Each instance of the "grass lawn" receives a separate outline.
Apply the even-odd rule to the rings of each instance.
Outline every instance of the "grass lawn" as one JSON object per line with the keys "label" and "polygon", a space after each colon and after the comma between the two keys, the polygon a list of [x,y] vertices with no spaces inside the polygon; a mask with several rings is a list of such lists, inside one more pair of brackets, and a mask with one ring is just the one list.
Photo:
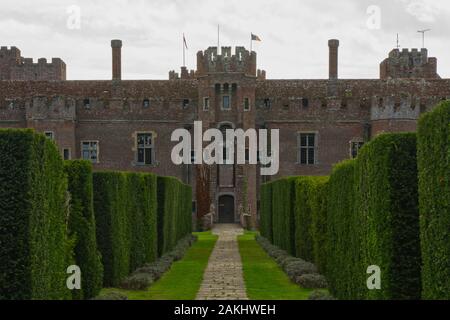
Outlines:
{"label": "grass lawn", "polygon": [[169,271],[165,274],[146,291],[131,291],[112,288],[103,289],[102,294],[114,291],[126,295],[131,300],[194,300],[199,289],[203,278],[203,274],[208,262],[209,257],[214,247],[217,237],[210,232],[194,233],[199,238],[188,251],[183,259],[174,263]]}
{"label": "grass lawn", "polygon": [[238,237],[239,247],[243,266],[244,278],[249,299],[254,300],[302,300],[307,299],[312,290],[308,289],[304,289],[293,283],[290,280],[280,267],[277,264],[260,246],[255,239],[256,232],[246,232],[245,234]]}

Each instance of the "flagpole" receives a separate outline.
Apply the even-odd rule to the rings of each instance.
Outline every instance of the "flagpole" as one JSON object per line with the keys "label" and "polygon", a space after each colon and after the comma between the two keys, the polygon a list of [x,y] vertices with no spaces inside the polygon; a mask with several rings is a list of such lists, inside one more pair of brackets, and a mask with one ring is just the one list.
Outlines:
{"label": "flagpole", "polygon": [[217,34],[217,54],[219,54],[220,50],[220,26],[218,23]]}
{"label": "flagpole", "polygon": [[182,47],[183,45],[183,67],[185,67],[186,66],[185,61],[185,36],[183,32]]}
{"label": "flagpole", "polygon": [[252,34],[251,32],[251,36],[250,39],[251,37],[250,48],[250,56],[252,52],[252,45],[253,39]]}

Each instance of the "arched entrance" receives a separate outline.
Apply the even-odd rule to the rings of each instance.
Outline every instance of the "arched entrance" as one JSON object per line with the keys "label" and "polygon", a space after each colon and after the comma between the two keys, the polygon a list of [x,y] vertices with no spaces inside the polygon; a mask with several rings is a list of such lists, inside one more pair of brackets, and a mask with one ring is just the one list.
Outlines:
{"label": "arched entrance", "polygon": [[234,219],[235,214],[234,205],[234,197],[231,195],[223,195],[219,197],[219,202],[218,200],[219,208],[218,212],[219,214],[219,223],[235,223],[235,217]]}

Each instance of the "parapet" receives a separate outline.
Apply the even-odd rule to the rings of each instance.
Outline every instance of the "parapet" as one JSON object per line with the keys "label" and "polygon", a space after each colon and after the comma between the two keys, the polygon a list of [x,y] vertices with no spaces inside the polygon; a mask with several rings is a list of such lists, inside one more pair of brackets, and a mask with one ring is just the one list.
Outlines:
{"label": "parapet", "polygon": [[[169,71],[169,80],[180,80],[178,79],[186,80],[195,79],[195,72],[194,70],[190,70],[190,71],[185,67],[181,67],[181,72],[180,74],[174,71],[175,70]],[[181,78],[180,76],[181,73]]]}
{"label": "parapet", "polygon": [[52,58],[51,62],[48,62],[46,58],[42,58],[38,59],[37,63],[34,63],[32,58],[25,58],[21,56],[21,51],[16,47],[9,48],[4,46],[0,47],[0,80],[66,80],[66,65],[61,58]]}
{"label": "parapet", "polygon": [[210,47],[206,50],[197,52],[197,72],[198,76],[205,75],[211,73],[238,72],[252,76],[256,76],[256,52],[251,52],[242,47],[236,47],[233,55],[231,47],[222,47],[219,55],[217,47]]}
{"label": "parapet", "polygon": [[429,58],[427,49],[423,48],[421,50],[417,49],[410,49],[412,50],[404,49],[401,50],[397,49],[393,49],[389,54],[388,58],[383,61],[380,65],[380,79],[413,78],[438,79],[440,78],[437,72],[437,58]]}

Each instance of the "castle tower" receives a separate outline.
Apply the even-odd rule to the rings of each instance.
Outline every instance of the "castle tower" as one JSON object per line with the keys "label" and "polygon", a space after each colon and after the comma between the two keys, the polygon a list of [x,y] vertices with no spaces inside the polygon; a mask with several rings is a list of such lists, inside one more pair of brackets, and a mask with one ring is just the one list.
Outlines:
{"label": "castle tower", "polygon": [[398,49],[394,49],[390,52],[388,57],[380,65],[380,79],[384,80],[388,79],[407,78],[439,79],[440,78],[437,72],[437,59],[432,57],[428,57],[428,50],[424,48],[419,51],[418,49],[412,49],[410,52],[407,48],[401,51]]}
{"label": "castle tower", "polygon": [[[197,53],[197,73],[199,98],[198,119],[202,121],[204,129],[216,128],[224,132],[228,129],[256,129],[255,93],[257,77],[256,60],[256,53],[248,51],[243,47],[236,47],[233,54],[231,47],[222,47],[219,55],[217,47],[211,47],[206,50]],[[215,223],[245,223],[242,219],[241,212],[250,214],[250,226],[256,226],[257,202],[257,165],[236,165],[236,153],[235,155],[234,164],[225,164],[211,167],[210,197],[216,209]],[[265,79],[265,71],[259,71],[259,80]]]}

